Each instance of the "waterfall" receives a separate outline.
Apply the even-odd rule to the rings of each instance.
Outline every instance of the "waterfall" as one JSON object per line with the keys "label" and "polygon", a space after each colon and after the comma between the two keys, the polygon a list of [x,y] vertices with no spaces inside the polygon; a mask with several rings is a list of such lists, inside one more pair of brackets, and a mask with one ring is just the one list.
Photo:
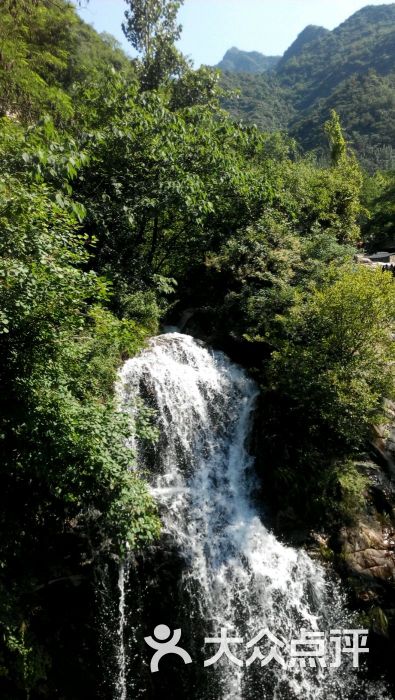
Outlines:
{"label": "waterfall", "polygon": [[118,611],[119,615],[118,620],[118,642],[117,647],[118,651],[117,656],[118,673],[117,688],[117,700],[127,700],[127,687],[126,683],[127,671],[127,659],[125,645],[125,630],[127,618],[126,617],[125,594],[125,579],[127,578],[128,564],[124,562],[120,562],[118,578],[119,602],[119,606]]}
{"label": "waterfall", "polygon": [[[203,646],[204,638],[220,637],[221,629],[227,629],[229,637],[243,638],[244,644],[230,646],[232,652],[244,662],[239,666],[224,657],[215,665],[200,670],[215,686],[215,692],[205,688],[185,694],[199,700],[257,700],[263,698],[274,700],[317,700],[387,698],[384,692],[361,681],[346,659],[340,668],[313,668],[308,665],[283,666],[276,661],[262,667],[259,659],[247,666],[245,662],[254,651],[245,647],[261,630],[268,630],[287,649],[292,639],[298,639],[302,629],[325,632],[356,627],[346,610],[340,589],[323,568],[304,552],[284,545],[268,530],[254,501],[256,486],[253,461],[248,445],[258,388],[243,369],[231,362],[223,353],[212,351],[191,337],[174,332],[154,338],[140,355],[126,362],[120,373],[119,394],[123,410],[134,414],[141,399],[155,409],[160,438],[154,451],[138,444],[139,466],[150,473],[152,491],[160,507],[163,526],[163,544],[176,550],[183,563],[177,585],[177,593],[191,629],[184,630],[180,645],[204,632],[197,642],[205,659],[212,657],[219,648],[213,644]],[[265,657],[271,646],[265,638],[256,644]],[[143,634],[152,635],[153,628],[146,629],[142,619]],[[186,670],[180,661],[179,672]]]}

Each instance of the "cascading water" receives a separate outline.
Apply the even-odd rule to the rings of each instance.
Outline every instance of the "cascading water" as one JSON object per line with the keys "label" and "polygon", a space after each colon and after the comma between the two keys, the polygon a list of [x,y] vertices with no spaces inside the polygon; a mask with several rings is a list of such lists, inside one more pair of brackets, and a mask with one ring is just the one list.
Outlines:
{"label": "cascading water", "polygon": [[[247,667],[245,663],[255,649],[245,647],[261,630],[269,630],[284,646],[300,636],[301,629],[328,631],[353,627],[347,615],[339,589],[327,576],[324,569],[304,552],[282,545],[263,524],[253,499],[255,485],[253,459],[248,451],[248,441],[258,388],[244,371],[219,352],[213,352],[191,337],[177,333],[168,333],[153,339],[149,348],[125,364],[120,374],[119,393],[123,409],[133,414],[141,398],[156,409],[160,437],[155,456],[138,446],[140,466],[151,471],[152,490],[160,506],[166,543],[176,549],[183,562],[176,593],[188,614],[191,636],[204,630],[201,646],[207,660],[217,652],[218,645],[204,644],[204,637],[219,637],[222,629],[227,629],[229,637],[241,637],[245,643],[230,645],[231,652],[244,661],[242,667],[224,657],[214,666],[201,670],[215,683],[215,691],[208,690],[209,684],[188,693],[189,698],[225,700],[292,699],[314,700],[388,698],[385,691],[363,685],[346,660],[340,669],[303,666],[285,667],[276,661],[262,667],[259,659]],[[121,690],[118,683],[117,697],[129,700],[124,658],[120,655]],[[265,657],[272,645],[264,638],[256,643]],[[154,630],[145,628],[142,620],[143,633],[149,635]],[[126,615],[122,607],[122,626]]]}
{"label": "cascading water", "polygon": [[118,582],[119,596],[119,613],[118,626],[117,663],[119,671],[117,687],[117,700],[127,700],[127,685],[126,681],[127,675],[127,662],[124,638],[125,634],[126,619],[125,598],[125,579],[127,579],[128,567],[128,563],[122,562],[119,568]]}

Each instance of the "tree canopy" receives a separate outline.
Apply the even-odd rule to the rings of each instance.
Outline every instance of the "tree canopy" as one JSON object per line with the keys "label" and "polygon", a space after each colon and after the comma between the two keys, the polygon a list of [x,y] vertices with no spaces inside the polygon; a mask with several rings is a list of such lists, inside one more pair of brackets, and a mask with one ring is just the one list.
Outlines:
{"label": "tree canopy", "polygon": [[184,0],[131,0],[127,3],[130,7],[125,12],[125,21],[122,26],[126,37],[130,42],[132,46],[141,56],[141,78],[142,86],[149,89],[156,88],[163,84],[164,80],[170,78],[178,73],[185,62],[183,58],[176,48],[175,43],[180,38],[182,26],[177,23],[177,14]]}

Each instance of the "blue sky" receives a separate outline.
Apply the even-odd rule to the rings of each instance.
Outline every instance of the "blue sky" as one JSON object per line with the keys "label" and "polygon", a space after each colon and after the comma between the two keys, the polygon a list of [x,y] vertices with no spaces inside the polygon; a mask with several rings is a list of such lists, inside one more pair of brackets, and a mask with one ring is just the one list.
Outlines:
{"label": "blue sky", "polygon": [[[191,57],[197,67],[203,62],[210,65],[217,64],[227,49],[234,46],[244,50],[256,50],[268,55],[279,55],[283,53],[307,24],[317,24],[332,29],[337,26],[354,12],[368,4],[392,4],[383,0],[282,0],[186,0],[180,14],[180,20],[183,25],[183,36],[179,46],[183,53]],[[91,24],[99,31],[106,31],[113,34],[127,50],[128,46],[121,29],[121,25],[126,4],[124,0],[82,0],[83,6],[79,11],[84,20]]]}

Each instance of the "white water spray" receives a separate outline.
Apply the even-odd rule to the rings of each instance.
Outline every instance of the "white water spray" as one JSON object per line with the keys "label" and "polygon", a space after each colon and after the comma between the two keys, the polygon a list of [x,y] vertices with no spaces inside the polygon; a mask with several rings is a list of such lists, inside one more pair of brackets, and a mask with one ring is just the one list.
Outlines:
{"label": "white water spray", "polygon": [[[157,452],[157,464],[152,475],[152,490],[160,505],[165,533],[177,547],[185,562],[181,584],[186,602],[193,611],[190,618],[204,620],[208,637],[219,636],[221,628],[228,628],[230,637],[239,636],[248,641],[265,628],[286,642],[298,636],[302,627],[312,630],[349,626],[341,594],[336,586],[328,580],[324,569],[302,551],[282,545],[263,524],[253,500],[255,483],[252,458],[247,449],[257,392],[256,385],[241,368],[233,364],[221,353],[211,351],[189,336],[172,333],[153,339],[149,348],[125,364],[120,375],[119,393],[124,410],[135,413],[137,396],[147,400],[156,410],[161,437]],[[218,700],[254,700],[265,696],[275,700],[323,700],[385,698],[377,688],[371,696],[367,686],[362,687],[352,671],[335,672],[328,669],[284,668],[278,664],[262,668],[255,662],[259,691],[254,690],[251,674],[225,660],[218,663],[219,689]],[[124,578],[121,589],[120,628],[124,623]],[[124,686],[120,700],[128,700],[124,674],[121,670]],[[215,653],[217,647],[207,646],[207,658]],[[125,669],[125,660],[121,657],[121,668]]]}
{"label": "white water spray", "polygon": [[118,643],[117,647],[118,651],[117,655],[118,675],[116,700],[127,700],[127,685],[126,681],[127,675],[127,658],[125,644],[125,632],[127,620],[125,599],[126,595],[125,584],[128,572],[128,563],[122,562],[119,567],[118,581],[119,603],[118,614],[119,612],[118,623]]}

